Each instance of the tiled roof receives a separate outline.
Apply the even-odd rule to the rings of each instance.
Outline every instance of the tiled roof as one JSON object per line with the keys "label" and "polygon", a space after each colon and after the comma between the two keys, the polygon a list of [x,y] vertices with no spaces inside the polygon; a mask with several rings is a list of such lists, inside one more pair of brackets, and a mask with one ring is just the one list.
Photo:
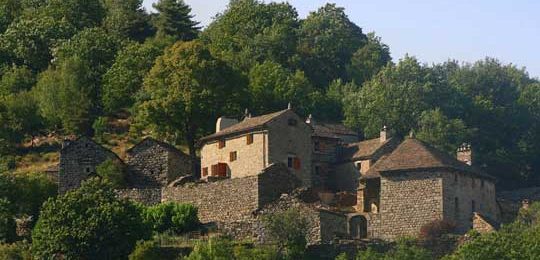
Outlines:
{"label": "tiled roof", "polygon": [[470,166],[443,152],[419,140],[412,138],[408,138],[403,141],[391,154],[384,158],[382,158],[370,168],[363,178],[370,178],[379,177],[381,172],[388,172],[409,170],[430,169],[436,169],[441,168],[452,169],[477,175],[488,178],[493,178],[478,169]]}
{"label": "tiled roof", "polygon": [[342,155],[343,160],[358,160],[368,158],[370,157],[382,147],[390,142],[392,139],[390,138],[381,143],[379,138],[370,139],[358,142],[349,144],[343,148],[343,157]]}
{"label": "tiled roof", "polygon": [[319,123],[315,123],[313,127],[315,131],[315,135],[320,135],[318,134],[325,135],[347,135],[358,136],[358,133],[350,129],[344,125],[342,124]]}
{"label": "tiled roof", "polygon": [[207,136],[200,139],[201,142],[203,142],[230,135],[247,131],[252,130],[263,127],[269,122],[290,110],[288,109],[276,112],[255,117],[247,118],[240,122],[222,130],[218,132]]}

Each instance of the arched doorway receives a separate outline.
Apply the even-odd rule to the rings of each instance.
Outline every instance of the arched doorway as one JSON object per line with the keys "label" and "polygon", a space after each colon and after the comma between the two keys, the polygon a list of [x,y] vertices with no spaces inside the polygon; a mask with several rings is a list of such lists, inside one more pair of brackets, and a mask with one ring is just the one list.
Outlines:
{"label": "arched doorway", "polygon": [[360,239],[367,238],[367,219],[362,215],[354,215],[349,218],[349,235],[354,239]]}

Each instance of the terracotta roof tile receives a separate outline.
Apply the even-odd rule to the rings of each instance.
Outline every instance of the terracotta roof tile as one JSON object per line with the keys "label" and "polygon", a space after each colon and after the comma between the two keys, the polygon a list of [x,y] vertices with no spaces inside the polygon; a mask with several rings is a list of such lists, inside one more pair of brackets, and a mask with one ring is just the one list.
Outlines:
{"label": "terracotta roof tile", "polygon": [[412,138],[408,138],[403,141],[391,154],[384,158],[382,158],[370,168],[363,178],[370,178],[379,177],[380,172],[388,172],[409,170],[428,169],[446,168],[474,174],[488,178],[494,178],[473,167],[472,167],[441,151],[419,140]]}
{"label": "terracotta roof tile", "polygon": [[269,122],[290,110],[288,109],[276,112],[255,117],[248,118],[238,123],[224,129],[218,132],[204,137],[200,139],[201,143],[207,141],[233,134],[247,131],[252,130],[263,127]]}

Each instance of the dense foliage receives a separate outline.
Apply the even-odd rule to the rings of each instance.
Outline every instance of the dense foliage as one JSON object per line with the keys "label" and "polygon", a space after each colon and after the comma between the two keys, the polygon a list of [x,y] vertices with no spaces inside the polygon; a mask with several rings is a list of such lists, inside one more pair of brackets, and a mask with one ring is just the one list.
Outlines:
{"label": "dense foliage", "polygon": [[289,209],[283,212],[274,213],[266,216],[263,220],[266,231],[269,237],[277,246],[277,252],[281,259],[297,259],[302,258],[307,244],[308,222],[305,216],[299,211],[295,209]]}
{"label": "dense foliage", "polygon": [[126,182],[126,167],[120,160],[108,159],[96,167],[96,173],[102,180],[107,182],[111,184],[113,188],[121,188],[125,186]]}
{"label": "dense foliage", "polygon": [[143,216],[144,220],[151,225],[153,231],[160,233],[168,231],[178,234],[194,230],[199,227],[200,224],[197,213],[197,208],[189,204],[181,204],[173,202],[167,202],[152,206],[144,209]]}
{"label": "dense foliage", "polygon": [[110,185],[97,179],[91,179],[83,183],[81,188],[70,192],[60,197],[48,200],[44,205],[39,219],[32,233],[32,248],[33,256],[37,258],[52,258],[61,256],[68,259],[77,258],[100,259],[114,259],[125,258],[134,248],[137,240],[149,238],[150,232],[143,220],[140,207],[126,201],[118,199],[116,194]]}
{"label": "dense foliage", "polygon": [[292,4],[249,0],[234,0],[203,30],[193,18],[190,6],[181,0],[160,0],[155,5],[156,13],[150,14],[141,7],[141,0],[55,0],[45,1],[23,0],[2,0],[0,4],[0,155],[14,155],[22,143],[35,136],[76,134],[103,135],[105,118],[121,112],[130,112],[131,132],[148,134],[189,147],[194,161],[196,153],[195,143],[198,138],[212,132],[214,119],[221,115],[240,117],[246,107],[254,115],[282,109],[290,102],[300,115],[313,114],[316,120],[344,122],[367,138],[374,137],[385,124],[399,136],[404,136],[412,130],[424,140],[452,154],[461,142],[470,142],[475,152],[477,165],[501,180],[498,185],[507,188],[537,185],[540,180],[540,83],[537,78],[530,77],[524,69],[489,58],[470,64],[452,61],[431,65],[422,64],[416,58],[407,56],[393,62],[390,49],[375,33],[366,33],[348,17],[344,9],[334,4],[326,4],[301,19]]}

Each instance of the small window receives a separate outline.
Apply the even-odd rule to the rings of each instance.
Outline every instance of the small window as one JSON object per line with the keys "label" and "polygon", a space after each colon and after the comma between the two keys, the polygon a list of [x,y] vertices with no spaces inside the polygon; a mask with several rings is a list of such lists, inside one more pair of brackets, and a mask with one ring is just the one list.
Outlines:
{"label": "small window", "polygon": [[204,177],[208,175],[208,167],[204,167],[202,170],[202,176]]}
{"label": "small window", "polygon": [[289,118],[291,119],[288,119],[288,125],[291,126],[296,126],[297,124],[297,120],[293,118]]}
{"label": "small window", "polygon": [[455,197],[454,200],[454,211],[455,209],[454,213],[456,218],[458,218],[459,214],[459,201],[457,197]]}
{"label": "small window", "polygon": [[296,157],[295,157],[293,161],[293,166],[295,170],[299,170],[301,167],[300,159]]}
{"label": "small window", "polygon": [[218,144],[218,148],[221,149],[225,147],[226,145],[226,144],[225,140],[219,140]]}
{"label": "small window", "polygon": [[319,166],[315,166],[315,173],[316,175],[320,175],[321,173],[321,167]]}
{"label": "small window", "polygon": [[458,180],[458,174],[456,174],[458,173],[454,174],[454,182],[456,182],[457,184]]}
{"label": "small window", "polygon": [[485,187],[484,186],[484,180],[481,180],[481,188]]}
{"label": "small window", "polygon": [[316,151],[320,151],[320,141],[316,140],[318,141],[314,141],[314,150]]}
{"label": "small window", "polygon": [[86,142],[84,146],[86,147],[84,148],[86,148],[90,147],[89,146],[88,142],[87,144]]}
{"label": "small window", "polygon": [[231,152],[230,153],[230,162],[236,161],[237,159],[237,152],[235,151]]}
{"label": "small window", "polygon": [[248,134],[246,137],[246,141],[247,145],[249,145],[253,143],[253,134]]}
{"label": "small window", "polygon": [[90,173],[91,171],[90,167],[86,167],[85,170],[86,173]]}
{"label": "small window", "polygon": [[289,168],[293,168],[293,163],[294,157],[289,156],[287,162],[288,169]]}
{"label": "small window", "polygon": [[471,203],[471,210],[473,213],[476,212],[476,205],[474,200],[472,200]]}

